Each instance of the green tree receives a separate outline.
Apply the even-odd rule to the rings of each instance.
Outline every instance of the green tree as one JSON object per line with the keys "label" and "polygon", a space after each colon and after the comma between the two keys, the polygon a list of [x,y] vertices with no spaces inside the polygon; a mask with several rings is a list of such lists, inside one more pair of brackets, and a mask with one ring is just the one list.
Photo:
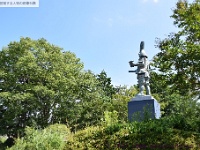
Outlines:
{"label": "green tree", "polygon": [[24,131],[25,126],[37,127],[38,128],[43,128],[52,123],[66,123],[73,127],[76,123],[80,128],[88,124],[93,124],[103,116],[102,105],[103,101],[101,98],[101,91],[97,87],[98,83],[94,74],[89,71],[83,71],[83,64],[72,52],[64,51],[59,47],[48,43],[45,39],[33,40],[29,38],[21,38],[19,42],[12,42],[0,52],[0,121],[0,134],[17,135],[21,135]]}
{"label": "green tree", "polygon": [[199,99],[200,79],[200,61],[199,63],[200,55],[200,25],[199,27],[200,19],[200,13],[199,15],[200,7],[200,1],[196,0],[191,4],[184,0],[179,0],[176,4],[176,6],[173,11],[173,15],[171,16],[174,20],[174,25],[178,27],[179,31],[176,33],[170,33],[168,37],[162,40],[158,39],[156,40],[157,44],[156,46],[160,49],[160,52],[155,56],[153,60],[153,64],[157,69],[157,71],[151,73],[151,85],[152,93],[157,94],[163,111],[164,111],[163,115],[177,114],[181,114],[186,117],[191,117],[198,116],[199,112],[199,106],[196,100]]}
{"label": "green tree", "polygon": [[109,77],[107,77],[107,73],[103,70],[102,72],[101,70],[101,73],[96,75],[96,77],[99,82],[98,87],[99,85],[100,89],[101,87],[106,96],[110,97],[111,99],[112,97],[112,95],[116,93],[116,87],[115,89],[111,82],[111,78]]}
{"label": "green tree", "polygon": [[161,50],[154,58],[154,66],[156,66],[161,74],[160,78],[164,78],[166,84],[171,86],[170,88],[174,91],[178,90],[181,95],[195,94],[199,93],[200,85],[200,67],[199,63],[200,53],[200,25],[199,27],[200,19],[200,12],[199,14],[200,6],[200,1],[196,0],[190,4],[185,0],[179,0],[176,5],[176,7],[173,11],[173,15],[171,16],[174,20],[174,25],[180,29],[177,33],[173,33],[169,34],[168,38],[163,40],[157,39],[157,47]]}
{"label": "green tree", "polygon": [[112,106],[110,110],[111,112],[116,111],[118,112],[118,116],[119,120],[117,121],[122,122],[127,122],[128,118],[128,103],[138,92],[137,87],[135,86],[128,87],[124,86],[121,86],[115,89],[118,89],[116,93],[116,94],[113,95],[112,102]]}

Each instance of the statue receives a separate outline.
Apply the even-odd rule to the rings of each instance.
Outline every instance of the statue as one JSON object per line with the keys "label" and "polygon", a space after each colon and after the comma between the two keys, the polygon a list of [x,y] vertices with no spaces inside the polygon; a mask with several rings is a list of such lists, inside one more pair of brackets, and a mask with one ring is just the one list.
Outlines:
{"label": "statue", "polygon": [[137,66],[137,69],[133,71],[128,71],[130,72],[134,72],[138,75],[137,76],[139,87],[139,91],[138,95],[145,95],[143,94],[144,88],[145,86],[146,91],[146,95],[151,95],[150,91],[150,87],[149,83],[150,75],[149,76],[150,67],[147,54],[146,53],[144,49],[144,42],[143,40],[140,44],[140,49],[138,63],[134,63],[134,61],[129,61],[129,63],[130,67],[134,67]]}

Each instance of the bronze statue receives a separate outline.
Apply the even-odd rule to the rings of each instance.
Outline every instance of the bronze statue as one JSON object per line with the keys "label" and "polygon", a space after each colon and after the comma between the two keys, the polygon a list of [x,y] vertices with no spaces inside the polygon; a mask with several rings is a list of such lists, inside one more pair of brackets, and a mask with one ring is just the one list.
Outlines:
{"label": "bronze statue", "polygon": [[128,71],[131,72],[135,72],[137,75],[138,83],[139,87],[139,91],[138,95],[145,95],[143,94],[144,88],[145,86],[146,91],[146,95],[151,95],[150,90],[149,81],[150,77],[149,75],[150,67],[147,54],[146,53],[144,49],[144,41],[142,41],[140,45],[140,49],[138,63],[134,63],[134,61],[129,61],[129,63],[130,67],[134,67],[137,66],[137,69],[133,71]]}

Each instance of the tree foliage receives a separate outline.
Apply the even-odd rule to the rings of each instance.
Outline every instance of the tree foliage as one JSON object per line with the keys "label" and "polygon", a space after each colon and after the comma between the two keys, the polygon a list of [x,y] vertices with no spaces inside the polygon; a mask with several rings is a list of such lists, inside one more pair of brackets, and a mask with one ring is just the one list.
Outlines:
{"label": "tree foliage", "polygon": [[200,67],[199,63],[200,53],[200,13],[200,1],[196,0],[190,4],[184,0],[179,0],[176,5],[176,7],[173,11],[173,15],[171,16],[174,20],[174,24],[180,29],[177,33],[173,33],[169,34],[168,38],[163,40],[157,39],[157,47],[161,50],[154,58],[154,65],[158,68],[161,75],[157,77],[159,81],[164,78],[165,84],[170,85],[173,92],[177,90],[183,95],[191,94],[195,94],[199,93],[200,85]]}
{"label": "tree foliage", "polygon": [[111,78],[109,77],[107,77],[107,73],[103,70],[99,75],[98,73],[96,77],[99,82],[99,87],[101,87],[106,96],[110,97],[111,99],[113,95],[114,94],[116,93],[116,87],[115,89],[111,82]]}
{"label": "tree foliage", "polygon": [[99,126],[92,126],[79,131],[74,134],[72,138],[68,138],[65,149],[76,149],[80,150],[85,149],[96,149],[100,150],[121,149],[125,149],[130,150],[134,149],[157,150],[165,149],[169,150],[174,149],[181,149],[185,150],[190,149],[198,149],[200,148],[199,144],[200,140],[199,131],[199,122],[193,121],[192,123],[188,120],[187,120],[182,116],[178,116],[172,117],[166,117],[161,119],[155,120],[151,120],[147,122],[136,122],[121,124],[113,124],[110,126],[105,127]]}
{"label": "tree foliage", "polygon": [[65,145],[66,137],[70,134],[70,130],[65,126],[67,125],[57,124],[53,124],[55,125],[51,125],[46,128],[42,130],[36,130],[30,127],[26,127],[25,132],[26,135],[20,139],[21,138],[16,139],[15,143],[16,144],[7,150],[10,150],[50,150],[63,150]]}
{"label": "tree foliage", "polygon": [[95,124],[103,115],[103,111],[104,107],[101,93],[102,90],[97,87],[98,82],[94,74],[90,71],[83,71],[83,63],[72,52],[64,51],[59,47],[48,43],[45,39],[33,40],[29,38],[21,38],[19,42],[12,42],[0,52],[0,129],[0,134],[14,135],[23,133],[25,126],[37,127],[38,128],[43,128],[50,124],[59,122],[66,123],[74,128],[77,126],[81,129],[87,125]]}
{"label": "tree foliage", "polygon": [[185,0],[179,0],[176,4],[176,6],[173,10],[172,18],[174,19],[174,25],[178,27],[179,30],[175,33],[170,33],[167,38],[162,40],[157,38],[156,45],[160,50],[158,54],[154,56],[153,60],[153,64],[157,69],[157,71],[151,73],[151,85],[152,93],[157,94],[160,104],[161,102],[162,113],[164,116],[171,115],[181,115],[186,117],[184,118],[192,118],[199,119],[199,113],[200,107],[198,102],[200,89],[200,31],[200,0],[195,0],[192,4]]}

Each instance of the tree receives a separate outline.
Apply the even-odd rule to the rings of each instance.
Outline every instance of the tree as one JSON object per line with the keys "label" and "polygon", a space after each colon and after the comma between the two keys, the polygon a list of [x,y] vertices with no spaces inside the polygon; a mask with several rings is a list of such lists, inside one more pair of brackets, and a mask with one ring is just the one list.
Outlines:
{"label": "tree", "polygon": [[14,135],[23,135],[25,126],[30,126],[39,128],[43,128],[52,123],[66,123],[73,127],[77,123],[80,128],[85,126],[87,124],[92,124],[94,123],[103,116],[102,108],[95,104],[102,104],[101,95],[100,97],[101,91],[97,87],[97,81],[94,74],[89,71],[83,71],[83,63],[81,63],[79,58],[76,58],[75,54],[68,51],[64,51],[59,47],[48,43],[45,39],[33,40],[29,38],[21,38],[19,42],[12,42],[0,52],[0,121],[0,134]]}
{"label": "tree", "polygon": [[176,7],[173,11],[173,15],[171,16],[174,20],[174,24],[180,29],[177,33],[173,33],[169,34],[168,38],[163,40],[157,39],[157,47],[161,50],[154,58],[154,66],[158,68],[161,76],[164,76],[165,83],[171,86],[170,88],[174,91],[178,90],[181,95],[195,94],[199,93],[200,85],[200,67],[199,63],[200,53],[200,25],[199,27],[200,19],[200,12],[199,14],[200,6],[200,1],[196,0],[190,4],[185,0],[179,0],[176,5]]}
{"label": "tree", "polygon": [[104,91],[105,95],[111,98],[112,98],[112,95],[116,93],[116,88],[114,88],[114,87],[111,83],[111,78],[109,77],[107,77],[107,73],[103,70],[102,72],[101,70],[101,73],[96,75],[96,77],[99,82],[98,86]]}
{"label": "tree", "polygon": [[163,40],[157,38],[157,47],[161,50],[153,59],[153,64],[157,69],[157,71],[151,73],[151,85],[152,93],[157,93],[160,100],[164,115],[177,114],[182,114],[186,113],[191,112],[187,117],[198,116],[199,112],[199,106],[196,100],[199,99],[200,83],[200,64],[199,60],[200,56],[200,25],[199,27],[200,19],[200,13],[199,15],[200,7],[200,1],[196,0],[190,4],[185,0],[180,0],[176,3],[176,7],[173,11],[173,15],[171,16],[174,20],[174,25],[180,29],[177,33],[170,33],[168,37]]}
{"label": "tree", "polygon": [[118,114],[118,118],[119,118],[118,122],[127,122],[128,120],[128,103],[138,92],[138,91],[136,86],[126,87],[128,86],[120,86],[115,89],[118,89],[116,93],[116,94],[113,95],[112,102],[112,106],[110,110],[108,111],[112,112],[116,111]]}

